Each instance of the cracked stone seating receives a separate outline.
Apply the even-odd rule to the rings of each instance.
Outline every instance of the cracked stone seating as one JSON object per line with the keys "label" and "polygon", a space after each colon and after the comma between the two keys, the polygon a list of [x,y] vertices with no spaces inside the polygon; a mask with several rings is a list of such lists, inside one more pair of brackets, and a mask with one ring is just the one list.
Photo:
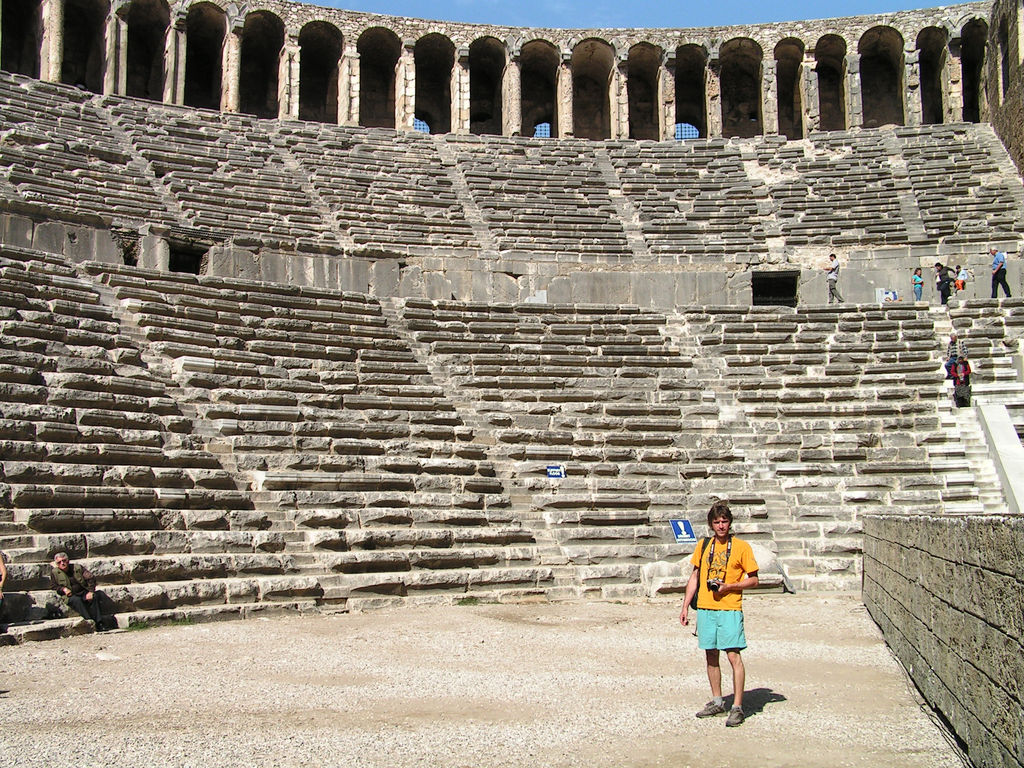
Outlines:
{"label": "cracked stone seating", "polygon": [[0,157],[0,166],[5,168],[5,177],[17,194],[17,203],[44,215],[104,226],[113,222],[140,221],[170,223],[177,221],[146,177],[145,165],[135,159],[124,137],[113,130],[97,107],[93,97],[76,89],[0,72],[0,131],[13,133],[14,140],[5,141]]}
{"label": "cracked stone seating", "polygon": [[[455,190],[450,170],[439,154],[435,138],[381,129],[369,131],[308,124],[281,124],[279,130],[289,152],[309,175],[310,183],[358,247],[376,246],[416,253],[438,246],[468,254],[480,249],[476,236]],[[379,216],[381,210],[388,210],[388,216]]]}
{"label": "cracked stone seating", "polygon": [[[380,584],[364,584],[354,595],[384,590],[390,596],[426,588],[432,577],[403,573],[429,566],[448,571],[507,568],[512,552],[496,557],[493,550],[517,546],[514,567],[533,550],[532,535],[517,527],[505,490],[484,450],[470,442],[473,436],[430,373],[383,318],[380,306],[368,297],[218,278],[206,279],[95,264],[86,268],[122,300],[122,308],[150,343],[146,348],[166,357],[171,392],[195,408],[207,446],[231,466],[235,477],[274,529],[288,534],[288,550],[323,579],[358,570],[358,558],[347,554],[329,561],[310,537],[339,532],[373,534],[381,543],[381,554],[364,556],[365,568]],[[452,551],[414,558],[387,555],[386,544],[394,531],[422,532],[432,542],[448,541]],[[264,360],[210,356],[201,344],[186,344],[180,335],[171,346],[151,330],[172,328],[166,318],[224,349],[258,353]],[[346,600],[352,586],[336,580],[324,582],[328,600]],[[468,572],[443,589],[469,589],[478,577]],[[314,354],[329,340],[344,354],[328,356]],[[257,336],[256,327],[279,333],[281,340]],[[316,341],[300,352],[294,338]],[[457,531],[481,531],[476,540]]]}
{"label": "cracked stone seating", "polygon": [[284,152],[277,146],[264,122],[245,115],[189,111],[180,108],[109,96],[105,101],[116,126],[125,133],[134,150],[153,167],[159,185],[174,197],[193,226],[230,235],[261,238],[268,246],[290,250],[305,244],[318,251],[341,249],[327,213],[318,209],[315,197],[304,188],[302,174],[296,171]]}

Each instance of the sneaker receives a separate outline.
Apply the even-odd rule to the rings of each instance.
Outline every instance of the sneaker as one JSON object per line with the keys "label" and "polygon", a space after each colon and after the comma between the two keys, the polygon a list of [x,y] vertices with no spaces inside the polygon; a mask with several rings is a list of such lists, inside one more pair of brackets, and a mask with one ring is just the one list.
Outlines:
{"label": "sneaker", "polygon": [[701,718],[705,718],[725,713],[727,711],[723,705],[717,704],[713,701],[709,701],[703,709],[696,713],[696,717]]}
{"label": "sneaker", "polygon": [[730,711],[727,719],[725,723],[726,727],[736,727],[744,723],[745,717],[743,710],[739,707],[733,707]]}

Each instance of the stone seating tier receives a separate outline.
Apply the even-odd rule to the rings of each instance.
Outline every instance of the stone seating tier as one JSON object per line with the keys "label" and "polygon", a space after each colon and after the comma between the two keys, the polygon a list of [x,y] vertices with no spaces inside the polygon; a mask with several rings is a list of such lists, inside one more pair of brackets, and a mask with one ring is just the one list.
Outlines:
{"label": "stone seating tier", "polygon": [[[925,309],[705,307],[670,317],[632,307],[479,304],[409,300],[390,309],[365,296],[92,264],[77,267],[14,249],[1,262],[6,349],[0,350],[2,492],[9,514],[2,535],[27,594],[39,592],[43,564],[59,546],[101,569],[123,623],[154,617],[237,615],[275,604],[291,611],[318,605],[354,608],[429,597],[642,595],[647,564],[685,559],[688,548],[672,542],[667,520],[679,516],[698,524],[714,498],[730,498],[746,534],[778,553],[791,578],[803,586],[851,586],[859,577],[859,512],[884,506],[916,513],[982,508],[971,452],[942,430],[938,408],[944,401],[934,324]],[[954,320],[987,329],[977,340],[998,342],[1000,331],[985,316],[1015,317],[1016,303],[954,307]],[[24,618],[49,616],[44,593],[25,602]],[[549,464],[565,465],[565,479],[548,478]]]}
{"label": "stone seating tier", "polygon": [[484,251],[557,260],[621,263],[650,258],[668,263],[701,264],[731,259],[744,263],[768,253],[768,242],[785,248],[947,244],[956,247],[1019,237],[1024,231],[1024,192],[990,126],[959,124],[818,133],[790,143],[777,137],[651,143],[425,135],[387,130],[260,120],[238,114],[193,110],[117,97],[99,97],[70,88],[0,72],[0,170],[8,209],[80,222],[138,228],[144,224],[202,230],[213,239],[231,239],[268,252],[338,253],[380,250],[423,255],[468,255]]}

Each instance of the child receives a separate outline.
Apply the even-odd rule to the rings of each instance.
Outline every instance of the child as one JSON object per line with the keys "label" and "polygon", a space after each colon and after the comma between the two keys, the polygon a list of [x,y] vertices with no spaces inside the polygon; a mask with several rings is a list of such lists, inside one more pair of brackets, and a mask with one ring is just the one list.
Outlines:
{"label": "child", "polygon": [[921,266],[914,269],[912,277],[913,292],[915,297],[915,301],[922,301],[923,287],[924,284]]}

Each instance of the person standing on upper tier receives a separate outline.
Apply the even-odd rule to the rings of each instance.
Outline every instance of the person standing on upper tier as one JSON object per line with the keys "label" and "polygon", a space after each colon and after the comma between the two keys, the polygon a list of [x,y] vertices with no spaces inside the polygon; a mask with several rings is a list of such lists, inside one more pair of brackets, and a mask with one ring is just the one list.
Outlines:
{"label": "person standing on upper tier", "polygon": [[837,286],[839,275],[840,265],[835,253],[829,254],[829,266],[825,267],[827,273],[828,291],[828,303],[832,304],[834,300],[838,302],[843,302],[844,300],[838,290]]}
{"label": "person standing on upper tier", "polygon": [[937,261],[934,265],[935,269],[936,289],[940,296],[940,301],[943,306],[947,305],[950,295],[953,282],[953,278],[950,273],[950,268]]}
{"label": "person standing on upper tier", "polygon": [[996,247],[990,247],[990,253],[993,257],[992,270],[991,299],[997,298],[997,289],[1001,285],[1007,298],[1012,296],[1006,278],[1006,256],[1005,252],[998,251]]}
{"label": "person standing on upper tier", "polygon": [[923,293],[923,285],[924,283],[921,266],[914,269],[912,277],[912,284],[915,301],[922,301]]}

